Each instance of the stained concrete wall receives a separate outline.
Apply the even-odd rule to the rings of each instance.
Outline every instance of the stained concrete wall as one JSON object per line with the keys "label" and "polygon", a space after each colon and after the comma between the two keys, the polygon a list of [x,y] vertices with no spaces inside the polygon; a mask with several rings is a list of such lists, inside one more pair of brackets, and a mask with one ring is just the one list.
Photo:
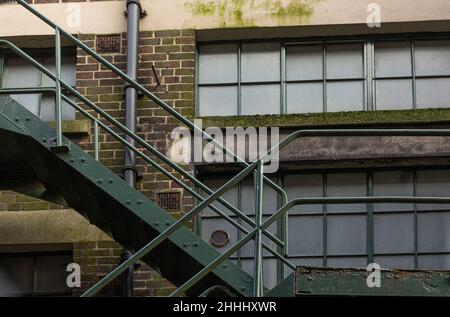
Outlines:
{"label": "stained concrete wall", "polygon": [[[371,31],[366,25],[368,14],[368,5],[375,1],[372,0],[202,0],[141,0],[142,4],[148,15],[141,23],[141,30],[155,30],[191,28],[199,30],[205,29],[230,28],[293,26],[321,26],[362,25],[358,32]],[[125,1],[102,1],[100,2],[90,2],[39,4],[33,6],[38,10],[65,29],[73,33],[91,33],[100,34],[124,32],[126,28],[126,20],[124,15]],[[386,24],[408,22],[436,22],[450,20],[450,2],[446,0],[376,0],[381,9],[381,22]],[[0,6],[0,36],[48,35],[54,32],[19,5],[5,4]],[[409,31],[414,31],[414,24],[409,27]],[[80,12],[79,21],[75,14]],[[439,27],[444,28],[449,26],[446,24]]]}
{"label": "stained concrete wall", "polygon": [[7,244],[35,244],[58,243],[69,243],[87,241],[98,241],[111,240],[109,237],[94,226],[90,225],[88,221],[73,210],[48,210],[26,211],[4,211],[0,212],[0,245]]}

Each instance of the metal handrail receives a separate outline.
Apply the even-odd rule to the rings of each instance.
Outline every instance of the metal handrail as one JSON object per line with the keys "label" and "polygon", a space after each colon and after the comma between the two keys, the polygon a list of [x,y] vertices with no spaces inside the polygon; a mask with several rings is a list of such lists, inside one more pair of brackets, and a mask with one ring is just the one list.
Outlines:
{"label": "metal handrail", "polygon": [[[60,80],[60,85],[72,95],[80,100],[105,119],[131,138],[136,142],[179,173],[190,181],[196,186],[208,194],[214,193],[213,191],[182,168],[177,164],[173,162],[162,153],[143,139],[134,133],[113,117],[99,107],[98,106],[62,80]],[[38,62],[19,48],[9,41],[0,39],[0,45],[4,45],[37,68],[51,79],[56,81],[57,77]],[[222,198],[217,200],[224,206],[236,214],[251,226],[255,225],[254,221],[234,206]],[[284,247],[284,242],[279,239],[269,232],[265,230],[264,234],[274,242],[280,246]],[[65,101],[78,110],[80,108],[70,100],[66,98]],[[182,186],[186,185],[181,180],[173,179],[178,184]],[[161,171],[161,168],[158,164],[152,165]],[[50,88],[46,88],[47,92]],[[58,94],[57,90],[54,91]],[[62,92],[60,92],[62,98]]]}
{"label": "metal handrail", "polygon": [[[140,92],[161,107],[170,114],[192,130],[202,134],[204,139],[211,142],[225,153],[237,160],[237,162],[247,167],[250,164],[238,156],[216,140],[188,119],[180,114],[173,108],[143,86],[123,72],[118,68],[109,62],[71,34],[61,28],[56,24],[36,10],[24,0],[15,0],[21,5],[38,18],[54,29],[56,33],[63,35],[74,43],[88,54],[127,82],[131,86]],[[283,188],[282,188],[264,175],[264,181],[281,195],[281,197],[283,204],[287,202],[287,195]]]}
{"label": "metal handrail", "polygon": [[[203,197],[153,160],[97,118],[78,105],[72,100],[62,93],[62,88],[66,89],[69,93],[82,101],[103,118],[128,135],[138,143],[186,177],[204,191],[213,195],[215,193],[166,157],[152,146],[130,131],[119,122],[73,88],[60,79],[59,82],[60,88],[45,87],[43,88],[27,88],[21,89],[17,88],[1,90],[2,94],[9,93],[20,93],[53,92],[82,114],[94,122],[94,132],[95,146],[94,155],[97,160],[99,156],[98,149],[98,136],[100,127],[104,129],[123,144],[165,175],[181,186],[198,199],[203,202],[184,216],[193,217],[205,208],[205,204],[246,234],[249,240],[253,237],[252,231],[249,232],[247,229],[211,204],[213,202]],[[91,296],[99,291],[106,285],[125,270],[129,266],[137,261],[167,238],[170,233],[166,236],[157,237],[163,240],[152,241],[147,245],[150,249],[143,248],[136,253],[137,256],[133,258],[133,263],[125,262],[115,270],[110,273],[90,290],[84,296]],[[39,63],[12,43],[5,40],[0,40],[0,44],[6,46],[21,57],[29,62],[50,78],[56,81],[58,77],[52,73]],[[256,246],[260,246],[267,250],[290,268],[295,270],[295,266],[285,258],[261,240]],[[232,211],[237,210],[236,214],[240,216],[250,224],[256,225],[251,219],[235,207],[224,200],[220,196],[214,199],[219,201],[225,206],[229,206]],[[283,247],[284,243],[267,231],[258,226],[257,232],[263,233],[270,238],[276,243]],[[174,224],[175,230],[184,225],[186,221],[183,217]],[[261,161],[257,161],[245,168],[243,172],[250,168],[255,164],[262,164]],[[235,247],[238,249],[244,245],[239,244]],[[56,120],[62,122],[62,117]],[[155,242],[155,246],[149,244]],[[239,173],[232,181],[240,175]],[[202,209],[197,209],[200,205]],[[210,267],[209,264],[205,269]]]}
{"label": "metal handrail", "polygon": [[198,205],[193,209],[184,215],[141,249],[121,264],[103,279],[84,293],[81,297],[86,297],[91,296],[98,292],[101,288],[105,286],[117,276],[124,272],[127,268],[135,263],[159,245],[178,229],[184,225],[196,215],[211,204],[215,200],[226,192],[232,187],[244,179],[257,167],[258,161],[256,161],[222,186],[205,200]]}

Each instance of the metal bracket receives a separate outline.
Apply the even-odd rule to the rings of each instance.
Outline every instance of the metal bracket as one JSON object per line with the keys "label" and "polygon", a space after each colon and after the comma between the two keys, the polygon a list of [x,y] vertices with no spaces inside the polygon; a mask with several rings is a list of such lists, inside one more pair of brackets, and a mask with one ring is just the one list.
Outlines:
{"label": "metal bracket", "polygon": [[120,176],[123,180],[124,178],[125,171],[126,171],[130,170],[134,172],[136,176],[136,182],[138,182],[143,179],[143,175],[138,172],[136,168],[137,167],[131,166],[125,166],[122,170],[122,175]]}
{"label": "metal bracket", "polygon": [[[133,3],[139,6],[140,10],[140,17],[141,19],[147,16],[147,11],[143,9],[141,3],[137,0],[128,0],[126,5],[128,9],[128,5],[131,3]],[[128,14],[128,13],[125,9],[124,14],[127,18]]]}

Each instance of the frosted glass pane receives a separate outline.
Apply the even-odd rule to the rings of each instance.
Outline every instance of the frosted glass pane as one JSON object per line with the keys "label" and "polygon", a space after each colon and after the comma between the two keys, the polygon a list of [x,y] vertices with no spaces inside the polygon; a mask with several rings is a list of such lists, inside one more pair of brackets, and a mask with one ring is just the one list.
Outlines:
{"label": "frosted glass pane", "polygon": [[[276,286],[277,284],[277,261],[273,259],[264,259],[263,266],[263,272],[264,286],[270,289]],[[243,270],[252,276],[253,276],[254,264],[253,258],[252,260],[245,259],[241,261],[242,267]]]}
{"label": "frosted glass pane", "polygon": [[327,84],[327,112],[354,111],[362,111],[364,108],[364,85],[362,81],[353,81],[351,82],[336,82]]}
{"label": "frosted glass pane", "polygon": [[[307,174],[305,175],[288,175],[284,177],[284,187],[288,195],[289,201],[297,198],[318,197],[323,197],[323,178],[321,174]],[[296,206],[290,209],[289,213],[290,215],[297,214],[301,214],[307,212],[323,212],[323,205],[304,205],[302,206]]]}
{"label": "frosted glass pane", "polygon": [[323,251],[323,216],[290,216],[288,225],[290,234],[289,237],[289,256],[304,255],[320,255]]}
{"label": "frosted glass pane", "polygon": [[[254,187],[253,183],[244,182],[241,187],[242,193],[242,209],[246,214],[250,214],[254,215],[255,211],[254,204]],[[272,214],[277,208],[277,193],[273,189],[266,185],[264,186],[263,199],[263,214]]]}
{"label": "frosted glass pane", "polygon": [[389,110],[412,109],[413,107],[413,99],[412,84],[412,80],[406,79],[408,80],[376,80],[376,110]]}
{"label": "frosted glass pane", "polygon": [[374,220],[374,238],[375,253],[406,253],[414,251],[414,220],[412,214],[376,214]]}
{"label": "frosted glass pane", "polygon": [[365,257],[331,257],[327,259],[327,267],[342,268],[366,268],[367,266],[367,258]]}
{"label": "frosted glass pane", "polygon": [[251,85],[249,86],[244,86],[240,89],[242,89],[242,111],[241,109],[243,115],[266,114],[280,114],[280,85]]}
{"label": "frosted glass pane", "polygon": [[413,269],[414,267],[414,257],[412,256],[388,256],[385,255],[381,256],[375,256],[374,258],[374,262],[379,264],[382,268],[383,269]]}
{"label": "frosted glass pane", "polygon": [[[238,208],[238,192],[237,187],[233,187],[224,193],[221,197],[222,198],[235,207]],[[225,182],[225,180],[210,180],[203,183],[212,190],[216,190],[222,186]],[[228,215],[234,215],[234,213],[220,203],[216,201],[213,205],[223,212]],[[214,211],[210,208],[205,208],[201,215],[206,216],[216,216],[221,217]],[[208,197],[209,195],[205,193],[201,193],[204,198]]]}
{"label": "frosted glass pane", "polygon": [[242,58],[241,62],[242,68],[242,81],[245,82],[280,81],[280,43],[251,43],[251,44],[242,44]]}
{"label": "frosted glass pane", "polygon": [[[62,62],[61,69],[61,76],[64,82],[72,86],[76,86],[76,61],[74,57],[62,57],[61,64]],[[56,73],[55,66],[55,59],[52,57],[47,57],[43,59],[44,61],[43,65],[51,72],[54,74]],[[50,79],[50,78],[43,74],[42,83],[41,87],[52,87],[55,85],[54,81]]]}
{"label": "frosted glass pane", "polygon": [[[251,240],[249,242],[242,247],[241,252],[242,256],[247,257],[253,257],[254,253],[254,242],[255,241]],[[262,240],[269,246],[273,249],[276,249],[277,245],[269,238],[264,235]],[[277,223],[275,223],[268,227],[268,232],[272,233],[275,236],[277,236]],[[251,226],[248,224],[243,222],[243,226],[249,231],[253,230],[255,226]],[[265,257],[266,256],[271,256],[270,252],[264,249],[263,253]],[[263,217],[263,222],[267,221],[268,217]],[[250,217],[253,221],[254,221],[254,217]]]}
{"label": "frosted glass pane", "polygon": [[291,84],[287,84],[287,113],[318,113],[323,112],[323,83],[293,83]]}
{"label": "frosted glass pane", "polygon": [[[41,102],[41,116],[40,116],[43,121],[55,121],[55,95],[43,95]],[[62,120],[74,120],[76,111],[75,109],[64,101],[62,101]]]}
{"label": "frosted glass pane", "polygon": [[363,77],[363,51],[362,44],[338,44],[334,45],[327,45],[327,79],[352,78],[359,78]]}
{"label": "frosted glass pane", "polygon": [[[413,184],[413,173],[406,171],[394,171],[390,172],[377,172],[373,174],[373,190],[374,196],[413,196],[414,191]],[[374,204],[374,211],[413,211],[413,204],[388,203],[383,204]]]}
{"label": "frosted glass pane", "polygon": [[427,75],[450,75],[450,40],[441,40],[439,41],[416,41],[415,46],[415,53],[416,73],[418,76]]}
{"label": "frosted glass pane", "polygon": [[286,76],[287,80],[312,80],[323,79],[323,53],[321,45],[302,45],[300,46],[288,46],[286,49]]}
{"label": "frosted glass pane", "polygon": [[411,76],[412,72],[411,59],[411,49],[410,42],[386,42],[382,43],[375,43],[375,63],[376,77],[390,77]]}
{"label": "frosted glass pane", "polygon": [[237,115],[237,109],[238,105],[237,98],[237,86],[232,86],[230,87],[199,87],[199,116],[216,116]]}
{"label": "frosted glass pane", "polygon": [[230,241],[225,246],[221,247],[214,247],[223,253],[235,244],[237,240],[237,229],[230,223],[226,220],[222,218],[215,218],[213,219],[203,219],[202,224],[202,236],[203,240],[211,244],[211,235],[214,231],[219,230],[225,231],[228,235]]}
{"label": "frosted glass pane", "polygon": [[416,79],[417,95],[417,108],[450,108],[450,78],[439,78],[435,79]]}
{"label": "frosted glass pane", "polygon": [[366,252],[366,229],[367,225],[366,216],[360,215],[347,216],[339,215],[328,215],[328,232],[327,241],[329,254],[360,254]]}
{"label": "frosted glass pane", "polygon": [[323,265],[323,258],[321,257],[316,257],[312,258],[308,257],[309,258],[289,258],[289,261],[293,264],[297,266],[305,266],[318,267],[322,267]]}
{"label": "frosted glass pane", "polygon": [[443,254],[441,255],[419,255],[418,259],[419,269],[443,269],[448,270],[450,266],[450,255],[448,254]]}
{"label": "frosted glass pane", "polygon": [[[417,171],[417,196],[430,197],[447,197],[450,181],[450,170],[432,170],[428,171]],[[417,204],[418,210],[450,210],[450,205],[446,204]]]}
{"label": "frosted glass pane", "polygon": [[[332,197],[352,197],[357,196],[361,197],[367,195],[366,182],[366,174],[362,173],[343,173],[339,174],[327,174],[327,196]],[[365,204],[328,204],[328,213],[345,212],[365,212],[367,209]]]}
{"label": "frosted glass pane", "polygon": [[22,94],[20,95],[10,95],[11,98],[15,100],[20,104],[37,116],[38,112],[39,98],[39,94]]}
{"label": "frosted glass pane", "polygon": [[27,63],[20,59],[8,58],[6,62],[4,83],[3,88],[24,88],[37,87],[39,86],[40,74],[38,70],[33,66],[31,64]]}
{"label": "frosted glass pane", "polygon": [[238,78],[237,71],[238,62],[237,55],[237,44],[226,44],[224,45],[205,45],[200,47],[199,54],[199,83],[236,83]]}
{"label": "frosted glass pane", "polygon": [[418,218],[418,226],[419,252],[450,252],[450,212],[446,213],[441,212],[441,213],[426,212],[424,213],[419,213]]}

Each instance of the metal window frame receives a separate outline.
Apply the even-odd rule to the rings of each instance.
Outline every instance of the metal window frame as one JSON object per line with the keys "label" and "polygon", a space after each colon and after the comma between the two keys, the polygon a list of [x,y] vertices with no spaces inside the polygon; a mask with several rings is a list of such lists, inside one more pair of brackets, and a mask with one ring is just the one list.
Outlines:
{"label": "metal window frame", "polygon": [[[291,261],[293,260],[313,258],[322,259],[322,267],[328,267],[328,258],[346,258],[353,257],[366,259],[367,264],[374,262],[374,258],[380,256],[411,256],[413,259],[413,269],[419,269],[419,257],[429,255],[450,255],[450,251],[419,252],[418,245],[418,215],[429,213],[430,211],[416,209],[418,205],[414,203],[411,210],[381,211],[374,210],[373,203],[366,203],[366,211],[329,213],[327,204],[322,204],[322,211],[316,212],[300,213],[290,216],[299,218],[315,216],[316,217],[322,217],[323,227],[322,231],[323,239],[323,249],[321,254],[289,254],[287,258]],[[413,218],[413,250],[410,252],[376,252],[374,246],[375,236],[374,223],[376,215],[411,215]],[[366,253],[328,253],[328,216],[366,216]],[[327,191],[328,187],[327,180],[329,174],[334,174],[357,173],[365,174],[367,197],[374,197],[374,191],[373,174],[377,172],[394,171],[399,171],[399,167],[392,168],[388,167],[386,168],[366,168],[335,170],[325,172],[321,171],[288,171],[276,174],[274,177],[278,183],[285,185],[285,177],[289,175],[308,175],[312,174],[321,175],[323,197],[327,197]],[[449,166],[432,166],[428,167],[420,166],[410,166],[403,169],[412,173],[413,196],[417,198],[417,172],[422,171],[437,170],[446,169],[450,171]],[[286,277],[289,272],[282,262],[278,260],[276,269],[277,275],[276,279],[278,283]],[[240,249],[235,255],[229,258],[236,261],[242,269],[242,260],[252,260],[253,256],[244,256]],[[208,219],[221,219],[220,215],[198,215],[199,224]],[[237,190],[238,198],[238,208],[242,211],[242,183]],[[277,258],[269,254],[264,254],[263,260],[277,260]],[[432,211],[434,213],[450,213],[450,210],[441,209]],[[242,237],[242,233],[238,229],[238,241]],[[278,221],[277,230],[282,229],[282,225]],[[235,215],[229,216],[237,221],[239,217]],[[265,218],[270,214],[264,213]],[[277,231],[277,236],[282,232]],[[207,175],[205,179],[209,178]],[[251,214],[248,216],[255,216]]]}
{"label": "metal window frame", "polygon": [[[9,56],[16,58],[18,57],[5,50],[0,49],[0,94],[38,94],[38,104],[37,115],[40,119],[42,116],[42,98],[45,96],[54,96],[54,87],[42,86],[44,76],[43,72],[37,70],[39,73],[37,86],[27,87],[3,88],[5,76],[7,60]],[[31,49],[26,51],[40,63],[44,63],[45,58],[53,58],[54,56],[53,52],[54,48],[41,48],[37,49]],[[61,48],[62,57],[73,57],[76,59],[76,51],[73,47]],[[69,91],[64,91],[67,96],[71,97],[72,95]],[[71,87],[76,89],[76,85]],[[71,56],[74,52],[75,55]],[[75,64],[76,67],[76,60]]]}
{"label": "metal window frame", "polygon": [[[237,86],[238,94],[237,117],[242,115],[241,87],[247,85],[280,84],[280,115],[289,114],[287,111],[287,85],[291,83],[323,83],[323,113],[329,112],[327,108],[327,87],[329,82],[363,81],[363,98],[364,102],[362,111],[375,111],[377,103],[377,81],[388,80],[395,80],[408,79],[412,81],[412,96],[413,106],[411,110],[417,109],[417,85],[416,83],[418,79],[429,79],[450,78],[450,75],[416,75],[416,65],[415,42],[419,40],[422,41],[431,40],[450,40],[450,33],[419,33],[417,34],[396,34],[361,36],[325,37],[317,37],[293,40],[289,40],[281,38],[260,40],[243,40],[235,41],[231,40],[217,41],[197,42],[196,47],[196,77],[195,116],[200,117],[200,112],[199,87],[214,87]],[[280,43],[280,81],[254,82],[241,82],[241,52],[243,43]],[[199,75],[199,65],[200,47],[204,45],[219,45],[221,44],[236,44],[237,48],[237,59],[238,77],[236,82],[230,83],[218,83],[210,84],[206,83],[200,84]],[[286,49],[290,46],[296,46],[298,45],[322,45],[322,60],[323,70],[322,79],[312,80],[286,80]],[[390,42],[409,41],[411,53],[411,76],[403,76],[381,77],[376,76],[375,63],[375,57],[376,53],[375,44],[379,42]],[[352,44],[355,43],[362,43],[363,67],[363,76],[352,78],[337,78],[333,79],[327,78],[327,45],[334,44]]]}

